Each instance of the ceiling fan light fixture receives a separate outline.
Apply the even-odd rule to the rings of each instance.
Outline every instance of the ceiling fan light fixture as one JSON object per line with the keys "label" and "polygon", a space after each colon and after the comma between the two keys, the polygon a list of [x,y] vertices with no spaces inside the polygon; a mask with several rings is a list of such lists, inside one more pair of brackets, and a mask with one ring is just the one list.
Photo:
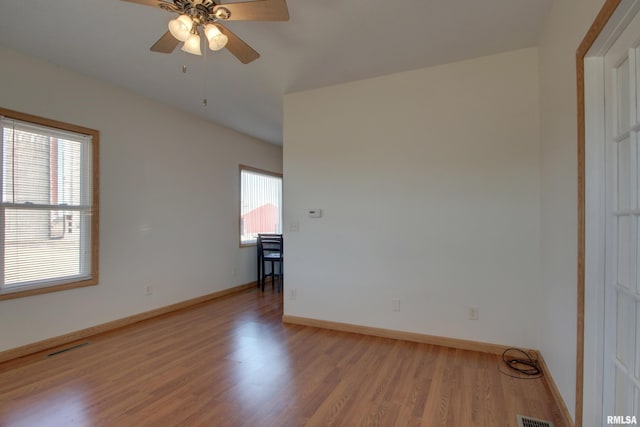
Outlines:
{"label": "ceiling fan light fixture", "polygon": [[185,15],[181,15],[177,18],[169,21],[168,27],[171,34],[178,40],[183,42],[187,41],[191,34],[191,30],[193,26],[193,21],[189,16]]}
{"label": "ceiling fan light fixture", "polygon": [[204,29],[205,35],[209,43],[209,47],[212,51],[216,51],[221,49],[225,47],[228,41],[228,37],[224,34],[221,33],[218,27],[212,24],[208,24]]}
{"label": "ceiling fan light fixture", "polygon": [[214,12],[215,17],[218,19],[224,20],[228,20],[231,16],[231,12],[226,8],[222,6],[217,6],[217,7]]}
{"label": "ceiling fan light fixture", "polygon": [[191,54],[200,56],[201,54],[200,41],[200,37],[197,33],[193,33],[189,35],[186,41],[185,41],[181,50]]}
{"label": "ceiling fan light fixture", "polygon": [[[289,14],[286,0],[122,0],[127,2],[159,8],[174,15],[166,21],[169,28],[149,49],[153,52],[168,54],[173,52],[180,46],[183,51],[196,55],[204,55],[208,46],[212,50],[219,50],[225,48],[243,64],[247,64],[259,58],[260,54],[234,33],[225,25],[226,21],[289,21]],[[206,38],[207,46],[198,45],[198,40],[203,43],[202,36]],[[207,25],[213,25],[209,31],[205,32]],[[223,6],[217,3],[223,1]]]}

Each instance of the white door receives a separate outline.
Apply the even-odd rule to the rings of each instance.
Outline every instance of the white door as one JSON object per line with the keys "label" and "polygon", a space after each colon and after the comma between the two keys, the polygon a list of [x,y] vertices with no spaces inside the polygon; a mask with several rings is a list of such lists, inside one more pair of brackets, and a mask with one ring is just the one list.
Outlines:
{"label": "white door", "polygon": [[638,264],[640,253],[638,249],[639,233],[638,221],[640,214],[639,204],[638,143],[640,128],[640,109],[638,105],[640,81],[640,14],[634,19],[604,56],[605,76],[605,164],[605,275],[603,396],[603,425],[607,425],[607,415],[632,416],[640,413],[640,283],[638,279]]}

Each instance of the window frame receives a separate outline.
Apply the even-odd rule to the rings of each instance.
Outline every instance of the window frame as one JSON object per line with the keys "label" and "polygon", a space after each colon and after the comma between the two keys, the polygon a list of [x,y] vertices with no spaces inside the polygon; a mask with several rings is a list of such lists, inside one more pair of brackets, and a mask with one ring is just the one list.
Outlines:
{"label": "window frame", "polygon": [[[239,246],[240,248],[257,246],[257,241],[252,242],[248,243],[243,243],[242,238],[242,172],[247,171],[269,176],[280,178],[282,183],[283,174],[241,164],[239,166],[238,178],[239,186],[238,209],[239,207],[238,216],[238,232]],[[283,207],[280,205],[280,215],[282,219],[283,210],[282,212]]]}
{"label": "window frame", "polygon": [[[90,277],[86,279],[59,283],[46,284],[28,289],[0,290],[0,300],[5,300],[84,287],[98,284],[99,280],[99,162],[99,131],[81,126],[16,111],[0,107],[0,115],[8,118],[51,128],[83,134],[91,137],[91,197],[91,219],[88,226],[90,230],[91,260]],[[2,253],[4,250],[4,236],[0,236],[0,242]]]}

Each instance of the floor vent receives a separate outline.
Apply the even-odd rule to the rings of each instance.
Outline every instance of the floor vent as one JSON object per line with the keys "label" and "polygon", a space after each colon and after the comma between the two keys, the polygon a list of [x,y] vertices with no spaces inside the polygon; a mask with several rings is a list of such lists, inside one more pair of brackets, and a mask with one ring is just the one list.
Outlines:
{"label": "floor vent", "polygon": [[83,342],[85,343],[80,343],[73,346],[62,349],[49,354],[48,353],[46,357],[52,357],[70,351],[86,346],[90,344],[89,342]]}
{"label": "floor vent", "polygon": [[554,427],[554,424],[551,422],[537,419],[520,415],[517,415],[518,427]]}

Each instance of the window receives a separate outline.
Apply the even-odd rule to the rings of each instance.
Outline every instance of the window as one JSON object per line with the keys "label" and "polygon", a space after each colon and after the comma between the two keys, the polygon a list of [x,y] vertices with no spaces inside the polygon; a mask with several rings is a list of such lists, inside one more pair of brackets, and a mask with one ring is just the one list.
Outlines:
{"label": "window", "polygon": [[98,267],[98,187],[97,176],[98,154],[98,132],[92,130],[7,110],[0,108],[0,185],[2,196],[0,207],[0,299],[11,298],[96,284]]}
{"label": "window", "polygon": [[240,204],[240,246],[255,244],[258,233],[282,233],[282,175],[241,165],[240,170],[241,191]]}

